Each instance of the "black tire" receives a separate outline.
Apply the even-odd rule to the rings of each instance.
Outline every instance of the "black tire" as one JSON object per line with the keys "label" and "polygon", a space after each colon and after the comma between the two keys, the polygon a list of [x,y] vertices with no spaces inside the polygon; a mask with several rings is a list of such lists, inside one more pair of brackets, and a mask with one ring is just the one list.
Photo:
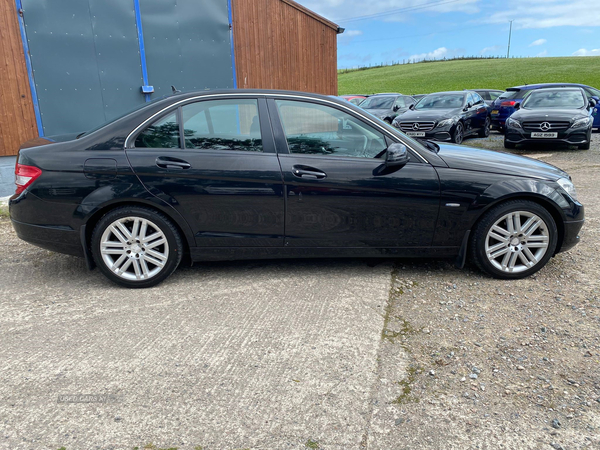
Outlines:
{"label": "black tire", "polygon": [[[105,214],[98,222],[93,231],[91,239],[91,251],[95,263],[103,274],[112,281],[122,286],[130,288],[146,288],[154,286],[163,281],[175,271],[181,260],[183,252],[183,244],[179,231],[167,216],[150,208],[139,206],[122,206],[114,209]],[[116,246],[123,245],[123,249],[127,248],[127,255],[123,254],[124,259],[121,265],[123,268],[128,261],[127,257],[132,260],[127,268],[123,271],[123,275],[118,275],[109,268],[107,260],[116,260],[118,256],[102,255],[101,246],[103,235],[107,234],[115,239],[116,235],[107,229],[120,219],[126,219],[123,223],[127,227],[130,222],[128,218],[137,219],[148,224],[146,229],[153,233],[160,232],[163,236],[156,237],[154,242],[141,240],[137,240],[139,244],[132,253],[131,247],[112,239]],[[148,278],[142,279],[127,279],[123,277],[136,277],[142,263],[148,273]],[[164,263],[148,254],[145,257],[146,251],[156,253],[155,249],[166,259]],[[166,239],[166,243],[150,248],[150,246],[161,240]],[[150,260],[146,261],[146,257],[162,263],[162,269],[160,264],[154,265]],[[129,241],[129,237],[122,233],[121,236]],[[132,228],[127,229],[133,236]],[[131,243],[135,246],[134,238]],[[136,254],[137,262],[135,261],[134,254]],[[130,266],[136,266],[130,270]],[[134,269],[134,273],[130,273]]]}
{"label": "black tire", "polygon": [[479,131],[478,136],[481,138],[485,138],[489,137],[490,133],[491,119],[488,117],[487,117],[484,124],[484,127]]}
{"label": "black tire", "polygon": [[392,119],[389,118],[385,118],[384,121],[385,122],[391,125],[392,123]]}
{"label": "black tire", "polygon": [[460,144],[463,142],[464,138],[464,127],[462,123],[463,122],[458,122],[455,128],[451,138],[452,142],[456,144]]}
{"label": "black tire", "polygon": [[514,143],[508,142],[505,137],[504,142],[504,148],[509,149],[514,149],[516,148],[516,144]]}
{"label": "black tire", "polygon": [[[526,277],[540,270],[554,254],[558,238],[558,232],[556,224],[552,216],[543,206],[528,200],[512,200],[499,205],[493,208],[484,215],[472,233],[469,245],[470,257],[481,270],[495,278],[506,279],[517,279]],[[529,237],[523,237],[515,228],[514,236],[510,237],[505,247],[501,246],[497,251],[502,251],[506,246],[507,252],[499,255],[494,259],[495,265],[488,257],[486,251],[486,241],[495,242],[499,246],[501,242],[487,235],[496,223],[507,215],[515,212],[521,212],[521,225],[527,224],[527,214],[541,219],[543,223],[534,230],[540,234],[535,234]],[[521,247],[521,241],[514,244],[514,240],[520,241],[522,239],[528,239],[537,240],[546,239],[548,244],[544,253],[539,255],[539,260],[527,270],[519,257],[520,250],[512,250],[514,245]],[[497,267],[503,265],[497,260],[505,257],[507,253],[512,256],[516,251],[518,255],[514,257],[522,267],[515,267],[516,272],[509,272]],[[539,251],[532,247],[530,250]],[[548,236],[543,236],[544,231]]]}

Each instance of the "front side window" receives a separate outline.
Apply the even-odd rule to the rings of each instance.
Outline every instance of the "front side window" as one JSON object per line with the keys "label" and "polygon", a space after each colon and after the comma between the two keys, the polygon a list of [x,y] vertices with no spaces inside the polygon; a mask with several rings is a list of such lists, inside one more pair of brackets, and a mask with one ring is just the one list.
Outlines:
{"label": "front side window", "polygon": [[276,100],[281,120],[286,137],[290,153],[295,154],[374,158],[388,147],[383,134],[351,115],[331,107],[313,103],[283,100]]}
{"label": "front side window", "polygon": [[405,97],[399,97],[396,99],[395,106],[398,106],[399,108],[403,108],[406,106],[405,101]]}
{"label": "front side window", "polygon": [[234,99],[230,100],[220,100],[202,101],[182,106],[183,131],[186,149],[205,149],[250,151],[263,152],[258,111],[258,104],[256,99]]}
{"label": "front side window", "polygon": [[476,105],[483,104],[484,102],[482,97],[477,93],[473,93],[474,105]]}
{"label": "front side window", "polygon": [[135,147],[150,148],[180,148],[179,127],[175,111],[157,120],[141,132],[137,137],[135,141]]}

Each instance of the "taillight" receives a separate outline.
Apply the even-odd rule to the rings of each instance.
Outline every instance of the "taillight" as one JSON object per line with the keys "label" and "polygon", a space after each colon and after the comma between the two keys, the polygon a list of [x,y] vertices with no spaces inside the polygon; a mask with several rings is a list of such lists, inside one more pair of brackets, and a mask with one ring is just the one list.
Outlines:
{"label": "taillight", "polygon": [[36,167],[20,164],[17,162],[15,169],[15,178],[16,190],[15,194],[19,194],[22,192],[38,178],[42,174],[42,170]]}
{"label": "taillight", "polygon": [[516,103],[516,101],[512,100],[510,101],[503,101],[500,105],[500,106],[507,107],[514,107],[514,106]]}

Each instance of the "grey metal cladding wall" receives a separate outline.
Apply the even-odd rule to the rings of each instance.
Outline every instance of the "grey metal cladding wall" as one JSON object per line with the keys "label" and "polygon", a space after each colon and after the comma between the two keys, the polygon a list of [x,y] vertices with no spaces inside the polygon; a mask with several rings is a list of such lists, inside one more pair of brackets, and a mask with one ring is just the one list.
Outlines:
{"label": "grey metal cladding wall", "polygon": [[133,2],[116,0],[71,0],[65,1],[23,0],[24,18],[45,135],[61,134],[88,130],[143,102],[143,97],[139,92],[142,80]]}
{"label": "grey metal cladding wall", "polygon": [[153,97],[170,93],[171,84],[183,91],[199,90],[219,88],[234,88],[233,78],[227,0],[142,0],[140,8],[141,12],[149,80],[149,84],[154,86],[155,90]]}

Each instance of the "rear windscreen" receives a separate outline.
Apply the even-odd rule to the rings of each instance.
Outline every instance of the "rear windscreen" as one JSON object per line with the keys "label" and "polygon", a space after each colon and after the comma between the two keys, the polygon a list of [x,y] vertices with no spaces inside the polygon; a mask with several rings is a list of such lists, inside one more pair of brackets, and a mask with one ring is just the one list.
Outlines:
{"label": "rear windscreen", "polygon": [[509,100],[517,98],[521,98],[525,95],[526,91],[522,90],[518,90],[514,91],[510,90],[512,91],[507,91],[501,94],[498,98],[498,99],[505,100]]}

